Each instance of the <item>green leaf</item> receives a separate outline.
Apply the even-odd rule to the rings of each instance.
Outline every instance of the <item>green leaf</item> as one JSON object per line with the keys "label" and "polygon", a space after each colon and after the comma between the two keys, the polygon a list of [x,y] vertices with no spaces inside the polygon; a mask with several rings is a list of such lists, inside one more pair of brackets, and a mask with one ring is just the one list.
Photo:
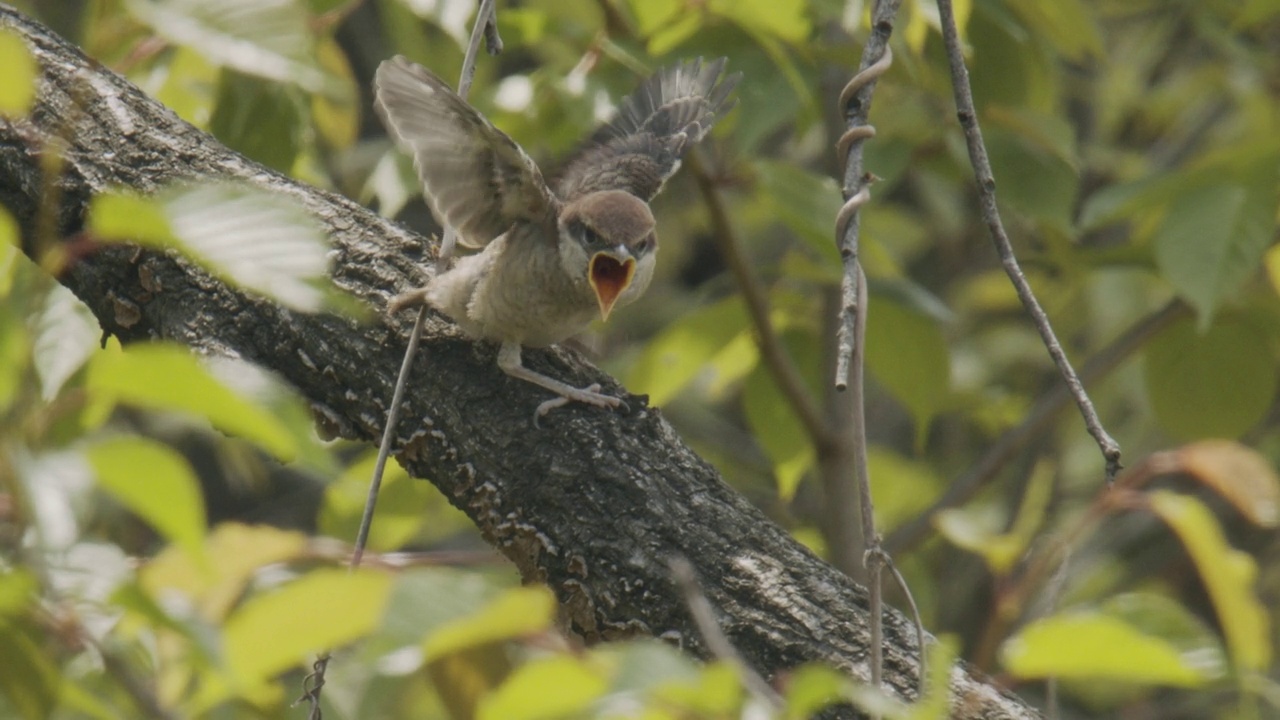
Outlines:
{"label": "green leaf", "polygon": [[208,130],[210,120],[215,104],[215,95],[221,70],[218,66],[208,61],[202,55],[188,47],[177,47],[169,56],[163,83],[155,93],[155,98],[178,114],[182,119],[203,130]]}
{"label": "green leaf", "polygon": [[911,413],[915,422],[916,446],[922,447],[932,419],[947,404],[950,393],[950,361],[949,350],[940,328],[936,322],[897,303],[872,295],[869,302],[866,335],[865,355],[867,368]]}
{"label": "green leaf", "polygon": [[285,427],[273,416],[254,404],[242,398],[217,381],[182,347],[158,345],[132,345],[128,352],[101,352],[90,363],[86,389],[107,403],[120,402],[151,409],[183,411],[205,418],[218,430],[249,440],[283,461],[291,460],[297,453],[296,442]]}
{"label": "green leaf", "polygon": [[819,711],[837,703],[844,702],[849,694],[852,682],[846,674],[824,665],[816,664],[808,664],[796,669],[789,679],[785,694],[786,719],[791,720],[807,720],[815,716]]}
{"label": "green leaf", "polygon": [[1178,321],[1150,342],[1143,355],[1147,396],[1159,424],[1174,437],[1187,440],[1209,437],[1236,438],[1249,430],[1266,416],[1277,390],[1273,341],[1266,329],[1241,316],[1221,317],[1203,333],[1197,333],[1190,320]]}
{"label": "green leaf", "polygon": [[220,76],[214,110],[209,125],[210,132],[230,148],[281,173],[289,173],[303,145],[304,124],[301,109],[287,87],[271,81],[232,71],[223,71]]}
{"label": "green leaf", "polygon": [[1056,0],[1052,2],[1042,2],[1038,0],[1011,0],[1010,6],[1039,38],[1047,39],[1055,49],[1071,61],[1082,62],[1102,56],[1104,52],[1101,34],[1094,20],[1095,14],[1080,0]]}
{"label": "green leaf", "polygon": [[88,359],[98,347],[100,334],[98,322],[91,312],[69,289],[55,283],[46,295],[34,323],[33,364],[40,380],[41,396],[46,402],[53,399],[65,383]]}
{"label": "green leaf", "polygon": [[1165,640],[1145,634],[1122,620],[1094,612],[1077,612],[1058,615],[1032,622],[1003,644],[1000,654],[1002,663],[1009,672],[1021,678],[1104,679],[1182,687],[1194,687],[1204,684],[1208,678],[1193,662]]}
{"label": "green leaf", "polygon": [[550,627],[556,611],[556,599],[545,586],[528,586],[506,591],[477,612],[463,619],[452,621],[429,637],[424,645],[424,652],[429,661],[456,651],[499,641],[524,637],[544,631]]}
{"label": "green leaf", "polygon": [[57,702],[60,673],[40,648],[42,639],[34,632],[37,626],[32,618],[24,618],[17,622],[0,619],[0,691],[18,716],[26,720],[44,720],[50,717]]}
{"label": "green leaf", "polygon": [[318,311],[325,295],[317,285],[326,286],[329,241],[313,217],[292,198],[240,184],[220,182],[174,187],[152,198],[142,198],[129,193],[107,194],[94,198],[87,229],[99,238],[164,247],[176,247],[211,272],[302,311]]}
{"label": "green leaf", "polygon": [[[369,528],[368,549],[376,551],[388,551],[400,548],[417,534],[429,517],[426,513],[435,490],[429,483],[413,479],[393,458],[386,466],[378,497],[377,521]],[[338,479],[326,487],[318,519],[320,533],[330,537],[341,538],[354,538],[360,525],[377,453],[371,453],[346,469]]]}
{"label": "green leaf", "polygon": [[779,219],[820,257],[833,263],[839,263],[839,255],[835,245],[834,232],[835,217],[843,203],[837,183],[832,179],[803,169],[795,165],[772,161],[758,161],[756,165],[756,176],[759,180],[770,212]]}
{"label": "green leaf", "polygon": [[521,666],[492,694],[482,700],[476,715],[477,720],[553,720],[582,712],[605,692],[608,684],[602,674],[582,660],[572,655],[558,655],[528,662]]}
{"label": "green leaf", "polygon": [[8,28],[0,28],[0,66],[5,70],[0,76],[0,116],[17,117],[25,116],[34,102],[36,95],[36,83],[39,73],[39,68],[26,43],[22,36]]}
{"label": "green leaf", "polygon": [[223,645],[228,666],[237,678],[251,684],[261,682],[289,668],[309,663],[315,653],[340,646],[368,634],[380,621],[392,584],[392,577],[386,573],[365,569],[349,572],[344,569],[327,568],[315,570],[278,589],[253,597],[232,613],[223,630]]}
{"label": "green leaf", "polygon": [[11,292],[17,264],[17,258],[21,256],[19,230],[16,222],[6,208],[0,206],[0,299],[6,298]]}
{"label": "green leaf", "polygon": [[191,559],[203,559],[206,518],[204,502],[198,482],[186,460],[176,452],[157,442],[142,437],[122,437],[95,444],[85,452],[97,474],[100,487],[158,531],[164,537],[185,550]]}
{"label": "green leaf", "polygon": [[688,710],[693,717],[736,717],[743,702],[743,687],[737,669],[726,661],[715,661],[706,665],[694,676],[664,684],[655,689],[652,696],[662,706],[670,705],[674,709]]}
{"label": "green leaf", "polygon": [[1152,509],[1176,534],[1192,559],[1214,605],[1233,664],[1238,671],[1256,670],[1261,671],[1268,667],[1271,659],[1270,624],[1267,611],[1253,591],[1258,572],[1257,565],[1250,556],[1229,546],[1214,515],[1198,500],[1167,491],[1154,491],[1148,497]]}
{"label": "green leaf", "polygon": [[[815,453],[807,432],[766,366],[760,363],[748,377],[744,385],[742,397],[743,409],[754,437],[772,463],[780,497],[784,500],[792,499],[804,475],[813,464]],[[796,331],[783,333],[781,338],[793,358],[819,358],[815,337]],[[805,343],[811,347],[801,349]]]}
{"label": "green leaf", "polygon": [[1232,175],[1193,189],[1173,202],[1156,237],[1155,254],[1158,267],[1179,294],[1198,310],[1201,330],[1209,325],[1222,300],[1234,295],[1257,270],[1274,235],[1277,209],[1278,156],[1269,154]]}
{"label": "green leaf", "polygon": [[1160,638],[1178,650],[1185,663],[1195,668],[1207,679],[1216,680],[1226,676],[1228,664],[1221,641],[1214,628],[1193,611],[1172,598],[1152,592],[1127,592],[1107,598],[1100,608],[1106,615],[1117,618],[1148,636]]}
{"label": "green leaf", "polygon": [[[1273,528],[1280,524],[1280,478],[1266,457],[1254,449],[1233,441],[1211,439],[1190,444],[1168,453],[1162,453],[1162,457],[1175,463],[1176,470],[1198,481],[1214,491],[1253,524],[1265,528]],[[1162,464],[1162,472],[1173,472],[1173,468],[1166,470]]]}
{"label": "green leaf", "polygon": [[684,315],[648,344],[644,352],[631,369],[627,384],[637,392],[649,394],[651,405],[660,406],[669,402],[703,371],[707,364],[747,328],[747,315],[741,299],[734,296]]}
{"label": "green leaf", "polygon": [[296,83],[310,91],[318,91],[324,88],[326,78],[317,65],[314,54],[314,43],[305,6],[296,0],[220,0],[214,3],[203,0],[125,0],[125,6],[132,15],[171,42],[192,47],[215,63],[275,81]]}
{"label": "green leaf", "polygon": [[1071,227],[1071,216],[1074,211],[1079,179],[1075,170],[1066,159],[1042,147],[1043,137],[1026,135],[1022,128],[1010,129],[991,123],[984,128],[988,151],[1001,202],[1031,218],[1047,223],[1052,227],[1065,231]]}
{"label": "green leaf", "polygon": [[706,6],[710,11],[742,26],[749,31],[771,36],[793,45],[804,43],[811,30],[811,25],[806,15],[808,4],[802,0],[710,0]]}

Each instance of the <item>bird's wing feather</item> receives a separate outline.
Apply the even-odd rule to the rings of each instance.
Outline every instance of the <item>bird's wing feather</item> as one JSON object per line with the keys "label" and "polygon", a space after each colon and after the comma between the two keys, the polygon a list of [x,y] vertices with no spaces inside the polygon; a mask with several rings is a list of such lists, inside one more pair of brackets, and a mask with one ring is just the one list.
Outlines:
{"label": "bird's wing feather", "polygon": [[558,210],[558,201],[545,183],[538,167],[516,142],[495,127],[454,92],[448,84],[424,68],[399,56],[381,63],[375,78],[375,105],[397,143],[411,154],[427,201],[439,221],[455,229],[463,245],[481,247],[508,230],[516,222],[544,223],[553,220]]}
{"label": "bird's wing feather", "polygon": [[613,189],[625,190],[647,201],[657,194],[666,180],[678,169],[682,156],[708,133],[717,119],[724,116],[735,105],[728,97],[741,78],[741,73],[724,76],[725,58],[704,64],[700,59],[673,66],[657,73],[620,104],[618,115],[594,134],[587,147],[566,165],[557,185],[560,197],[570,200],[595,191]]}

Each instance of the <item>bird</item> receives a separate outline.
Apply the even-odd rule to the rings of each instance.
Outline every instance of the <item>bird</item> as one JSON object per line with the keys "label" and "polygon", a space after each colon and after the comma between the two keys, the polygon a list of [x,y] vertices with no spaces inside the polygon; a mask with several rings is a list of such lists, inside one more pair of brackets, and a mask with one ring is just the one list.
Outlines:
{"label": "bird", "polygon": [[461,257],[422,287],[396,297],[389,305],[391,312],[424,302],[454,321],[469,338],[498,342],[497,365],[506,374],[535,384],[557,395],[537,406],[534,420],[571,401],[608,409],[624,405],[621,399],[601,392],[599,384],[577,387],[523,366],[521,349],[548,347],[581,332],[598,315],[605,322],[616,308],[630,304],[643,294],[653,275],[658,244],[650,201],[679,167],[682,159],[737,102],[730,97],[742,74],[725,75],[726,59],[686,61],[658,71],[621,102],[616,116],[593,133],[550,183],[527,153],[431,71],[398,55],[381,63],[375,74],[375,107],[396,144],[411,156],[428,205],[439,223],[456,231],[460,246],[477,251]]}

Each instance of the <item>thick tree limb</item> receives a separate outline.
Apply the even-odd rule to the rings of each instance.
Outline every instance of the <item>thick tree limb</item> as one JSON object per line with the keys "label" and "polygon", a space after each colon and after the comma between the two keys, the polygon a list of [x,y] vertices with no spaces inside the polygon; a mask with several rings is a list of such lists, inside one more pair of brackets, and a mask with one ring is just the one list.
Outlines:
{"label": "thick tree limb", "polygon": [[[689,558],[726,634],[745,660],[768,677],[810,660],[825,661],[865,679],[867,642],[866,591],[809,553],[723,482],[714,469],[691,452],[645,398],[629,397],[630,416],[576,406],[557,411],[536,431],[529,416],[542,397],[534,386],[502,375],[494,361],[495,348],[467,341],[441,319],[430,319],[398,431],[397,456],[414,476],[431,479],[529,579],[545,582],[555,591],[573,627],[590,641],[648,634],[676,640],[701,657],[707,654],[668,567],[673,556]],[[180,179],[235,179],[296,198],[327,227],[335,247],[334,283],[379,310],[394,293],[424,283],[432,251],[423,240],[346,198],[299,184],[236,155],[39,25],[0,4],[0,25],[19,31],[36,53],[43,69],[39,103],[28,121],[0,122],[0,201],[19,221],[30,254],[40,227],[55,227],[59,238],[77,237],[92,195],[119,186],[149,192]],[[362,327],[345,317],[297,314],[222,284],[169,256],[119,247],[98,247],[77,257],[59,279],[92,308],[105,330],[127,342],[160,338],[183,343],[200,352],[241,357],[275,372],[311,402],[330,428],[347,437],[370,442],[378,436],[409,323],[376,321]],[[953,717],[1030,718],[1038,715],[1015,698],[957,666],[952,673]],[[895,611],[886,614],[886,683],[908,698],[917,673],[912,624]],[[621,392],[616,383],[566,350],[526,353],[531,367],[577,383],[602,382],[610,392]],[[41,153],[59,136],[66,141],[55,222],[41,222],[40,208],[50,186],[41,176]]]}

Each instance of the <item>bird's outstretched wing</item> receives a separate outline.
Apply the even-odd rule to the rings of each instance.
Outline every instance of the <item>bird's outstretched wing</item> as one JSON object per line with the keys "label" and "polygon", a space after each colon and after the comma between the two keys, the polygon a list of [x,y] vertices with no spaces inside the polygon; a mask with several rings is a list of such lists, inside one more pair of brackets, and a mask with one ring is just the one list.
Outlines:
{"label": "bird's outstretched wing", "polygon": [[457,95],[441,78],[399,55],[380,64],[375,77],[375,105],[399,147],[411,153],[417,173],[425,188],[425,198],[438,220],[456,230],[462,245],[481,247],[508,230],[517,220],[537,223],[554,222],[559,203],[545,183],[540,170],[524,150]]}
{"label": "bird's outstretched wing", "polygon": [[740,73],[724,76],[725,57],[705,64],[699,59],[679,64],[658,72],[621,103],[617,117],[594,133],[587,147],[566,165],[557,182],[558,195],[568,201],[591,192],[613,189],[624,190],[648,202],[657,194],[663,184],[678,169],[682,156],[709,132],[715,121],[726,114],[736,103],[728,98],[741,77]]}

